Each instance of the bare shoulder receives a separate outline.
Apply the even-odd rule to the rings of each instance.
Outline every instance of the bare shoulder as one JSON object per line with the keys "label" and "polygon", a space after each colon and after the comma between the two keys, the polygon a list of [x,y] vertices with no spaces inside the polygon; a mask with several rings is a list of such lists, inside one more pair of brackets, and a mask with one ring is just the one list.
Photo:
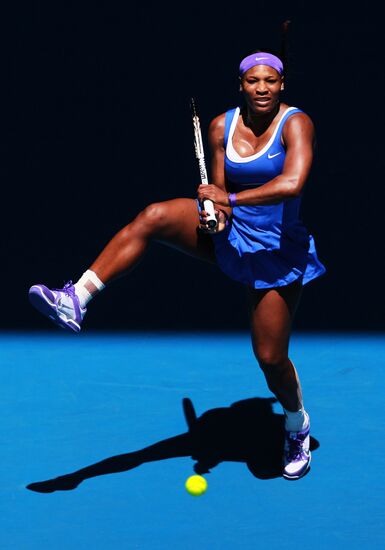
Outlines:
{"label": "bare shoulder", "polygon": [[314,125],[312,120],[309,115],[301,111],[293,114],[289,116],[284,126],[284,130],[300,130],[302,131],[307,130],[314,131]]}
{"label": "bare shoulder", "polygon": [[288,143],[294,139],[298,140],[300,138],[307,140],[313,141],[315,132],[314,125],[312,120],[310,116],[303,112],[299,112],[293,114],[289,116],[284,125],[282,132],[282,136],[285,142]]}
{"label": "bare shoulder", "polygon": [[225,117],[226,113],[223,113],[219,115],[212,119],[209,125],[209,132],[211,132],[224,131],[225,125]]}
{"label": "bare shoulder", "polygon": [[212,145],[216,144],[222,146],[224,142],[225,124],[225,113],[222,113],[211,120],[208,131],[209,139]]}

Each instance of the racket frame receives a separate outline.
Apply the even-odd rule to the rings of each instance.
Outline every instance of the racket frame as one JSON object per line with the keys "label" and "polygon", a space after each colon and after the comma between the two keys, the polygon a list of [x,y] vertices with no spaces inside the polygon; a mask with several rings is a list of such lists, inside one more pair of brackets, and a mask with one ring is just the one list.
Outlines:
{"label": "racket frame", "polygon": [[[199,117],[197,113],[196,103],[194,98],[191,98],[191,103],[192,117],[194,132],[194,143],[195,155],[198,162],[201,183],[204,185],[209,185],[205,160],[202,136]],[[203,208],[207,215],[207,224],[211,231],[217,227],[217,219],[215,213],[214,204],[211,200],[207,199],[203,201]]]}

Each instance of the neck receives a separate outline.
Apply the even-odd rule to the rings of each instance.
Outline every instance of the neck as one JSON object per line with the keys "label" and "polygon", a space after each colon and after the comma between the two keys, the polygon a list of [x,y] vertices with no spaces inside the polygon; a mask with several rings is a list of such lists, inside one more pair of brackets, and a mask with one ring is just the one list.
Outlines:
{"label": "neck", "polygon": [[256,133],[263,133],[269,126],[278,113],[280,109],[280,104],[278,101],[276,105],[271,112],[261,114],[253,112],[248,106],[244,118],[243,116],[244,124]]}

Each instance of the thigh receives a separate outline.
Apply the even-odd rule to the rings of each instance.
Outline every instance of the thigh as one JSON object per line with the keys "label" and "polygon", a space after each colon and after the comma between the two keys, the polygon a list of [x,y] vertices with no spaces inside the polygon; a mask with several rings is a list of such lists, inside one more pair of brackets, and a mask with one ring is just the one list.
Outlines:
{"label": "thigh", "polygon": [[213,243],[210,235],[206,234],[199,229],[199,213],[195,199],[172,199],[174,200],[165,201],[151,206],[158,220],[156,233],[154,236],[154,240],[171,247],[196,258],[212,263],[216,263]]}
{"label": "thigh", "polygon": [[268,363],[276,363],[287,357],[288,353],[289,342],[293,319],[300,300],[302,289],[302,281],[298,281],[286,286],[263,290],[250,290],[250,316],[251,332],[254,351],[256,356],[260,361]]}

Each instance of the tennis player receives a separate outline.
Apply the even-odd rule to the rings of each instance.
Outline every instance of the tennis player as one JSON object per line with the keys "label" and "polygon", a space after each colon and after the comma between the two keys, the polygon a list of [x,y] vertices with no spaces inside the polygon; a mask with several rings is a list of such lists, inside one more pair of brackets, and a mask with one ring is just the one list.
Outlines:
{"label": "tennis player", "polygon": [[[311,454],[309,446],[310,418],[305,409],[298,374],[288,355],[289,341],[293,319],[304,285],[324,273],[325,269],[317,257],[314,241],[298,216],[301,196],[312,165],[314,142],[314,126],[309,116],[299,109],[281,102],[280,96],[284,86],[284,68],[281,55],[259,50],[243,58],[239,67],[239,85],[243,98],[242,105],[213,118],[209,127],[209,140],[211,151],[211,185],[199,185],[197,194],[198,200],[181,198],[148,205],[135,219],[116,234],[75,284],[70,281],[62,289],[51,289],[41,284],[33,285],[28,292],[33,306],[59,326],[76,332],[80,331],[88,303],[113,280],[126,274],[136,266],[145,253],[150,242],[160,242],[202,260],[217,264],[226,275],[245,284],[249,288],[252,341],[255,356],[266,378],[267,384],[282,405],[285,416],[285,442],[283,466],[283,476],[288,479],[299,479],[309,469]],[[214,202],[218,223],[215,233],[208,229],[206,213],[196,206],[208,198]]]}

